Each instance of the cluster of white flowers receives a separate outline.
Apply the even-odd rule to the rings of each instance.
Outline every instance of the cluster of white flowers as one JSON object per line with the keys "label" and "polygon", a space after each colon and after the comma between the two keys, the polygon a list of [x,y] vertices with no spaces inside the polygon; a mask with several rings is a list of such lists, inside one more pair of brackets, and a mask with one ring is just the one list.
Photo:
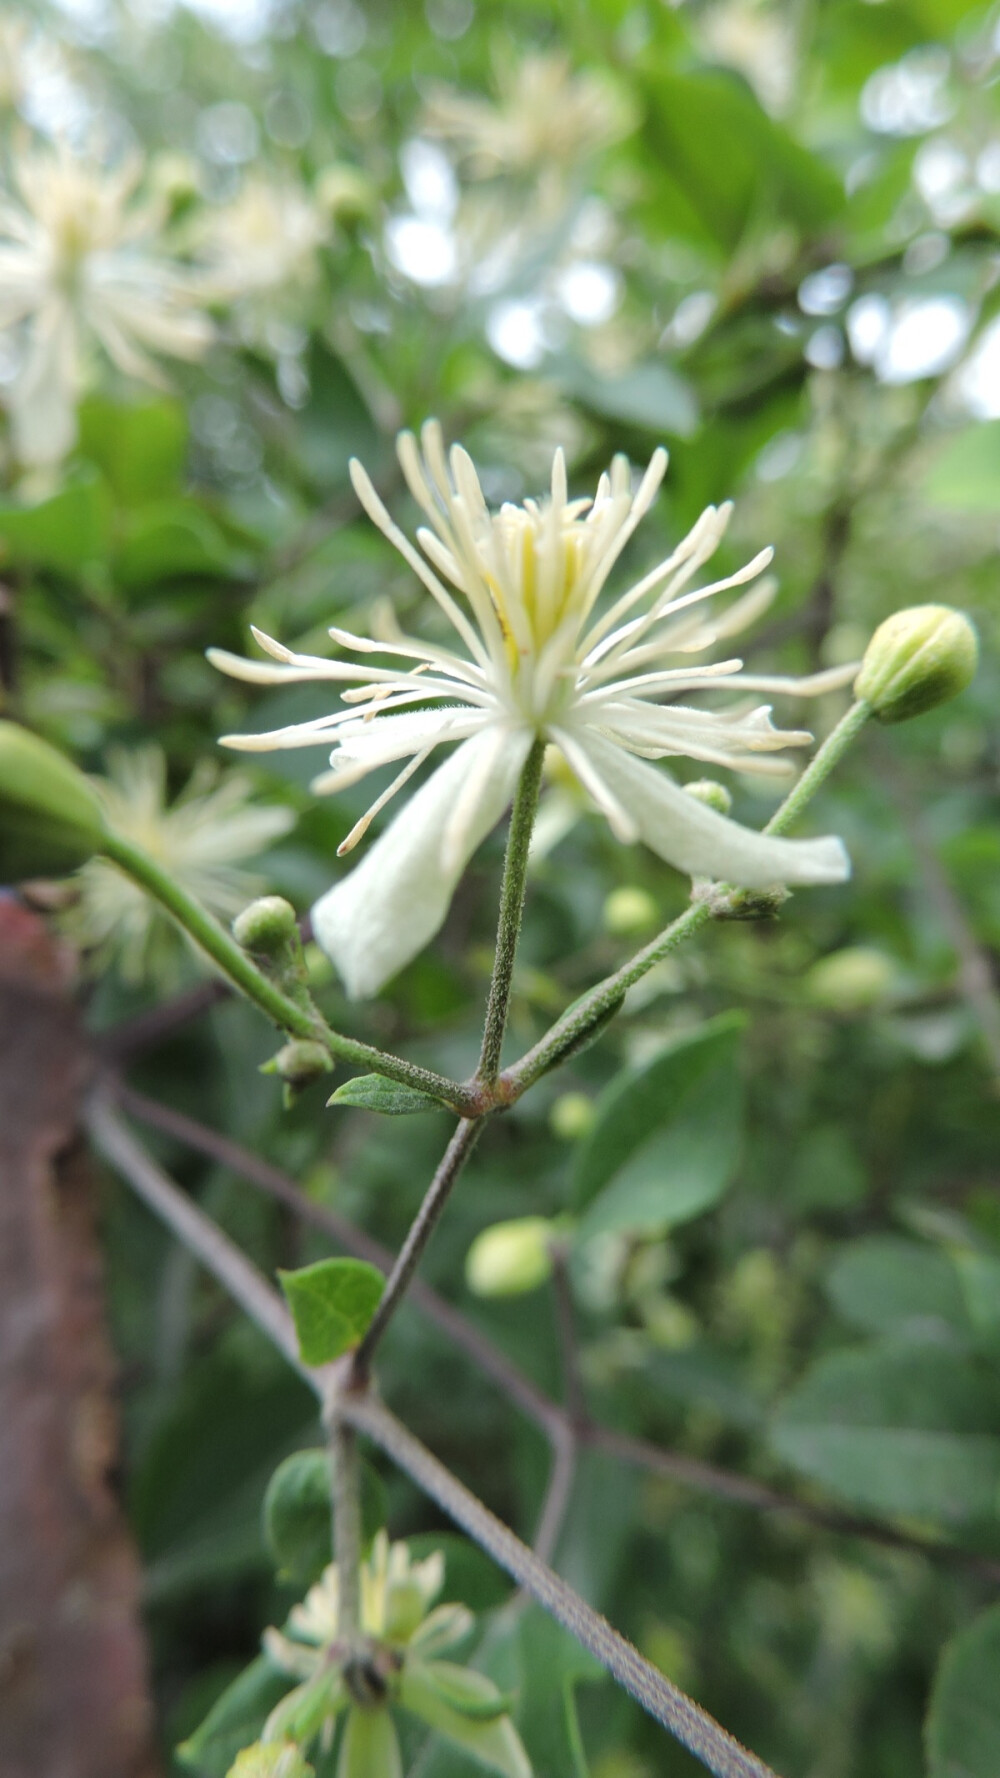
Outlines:
{"label": "cluster of white flowers", "polygon": [[840,881],[850,872],[844,848],[837,838],[788,841],[750,831],[691,796],[654,762],[679,755],[745,772],[782,771],[775,752],[809,743],[809,733],[775,729],[767,707],[708,710],[676,702],[687,691],[818,693],[851,678],[853,667],[799,681],[746,675],[738,658],[697,666],[688,659],[744,626],[771,595],[758,585],[715,619],[703,614],[707,599],[758,578],[772,557],[769,549],[732,575],[703,586],[691,585],[722,539],[732,508],[710,506],[671,555],[603,609],[600,599],[612,568],[658,491],[668,459],[658,450],[636,491],[626,458],[617,456],[592,499],[569,499],[563,453],[555,453],[549,498],[490,512],[469,455],[456,445],[448,455],[436,422],[423,429],[421,450],[410,432],[398,439],[399,462],[412,495],[429,520],[413,545],[392,521],[360,463],[351,464],[355,489],[366,511],[421,579],[461,644],[461,650],[401,634],[389,623],[378,641],[331,629],[333,640],[353,655],[385,654],[412,665],[368,666],[296,653],[255,630],[271,662],[250,661],[213,649],[209,658],[232,676],[260,685],[324,679],[347,684],[342,708],[326,717],[262,734],[226,736],[223,744],[246,751],[333,744],[329,769],[313,783],[318,792],[338,792],[390,762],[407,762],[352,830],[340,852],[352,849],[378,813],[441,744],[459,743],[357,866],[313,907],[313,930],[354,996],[374,993],[425,945],[441,926],[457,883],[473,851],[502,816],[536,738],[555,746],[621,841],[641,840],[678,869],[751,887]]}
{"label": "cluster of white flowers", "polygon": [[76,406],[85,384],[91,350],[97,344],[124,374],[156,383],[160,377],[153,353],[190,360],[203,354],[213,334],[191,272],[160,251],[157,244],[164,222],[163,203],[138,197],[142,162],[133,158],[112,171],[86,161],[61,148],[32,150],[17,157],[12,191],[0,195],[0,331],[12,330],[21,358],[6,393],[16,454],[25,464],[57,463],[73,445],[76,431]]}
{"label": "cluster of white flowers", "polygon": [[497,102],[440,86],[429,96],[423,121],[427,133],[451,143],[473,177],[488,178],[501,174],[534,174],[557,166],[568,169],[625,134],[631,122],[631,112],[621,93],[607,77],[593,72],[574,73],[567,58],[560,54],[537,54],[497,67]]}

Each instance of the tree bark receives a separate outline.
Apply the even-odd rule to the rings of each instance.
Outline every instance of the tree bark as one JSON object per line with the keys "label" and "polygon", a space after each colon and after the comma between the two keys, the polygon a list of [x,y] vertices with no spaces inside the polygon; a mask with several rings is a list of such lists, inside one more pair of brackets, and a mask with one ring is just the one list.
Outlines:
{"label": "tree bark", "polygon": [[91,1065],[71,994],[71,965],[40,919],[9,895],[0,898],[0,1560],[0,1778],[152,1778],[157,1769],[139,1608],[139,1564],[112,1485],[119,1433],[113,1400],[114,1364],[104,1324],[101,1261],[96,1239],[94,1182],[75,1132]]}

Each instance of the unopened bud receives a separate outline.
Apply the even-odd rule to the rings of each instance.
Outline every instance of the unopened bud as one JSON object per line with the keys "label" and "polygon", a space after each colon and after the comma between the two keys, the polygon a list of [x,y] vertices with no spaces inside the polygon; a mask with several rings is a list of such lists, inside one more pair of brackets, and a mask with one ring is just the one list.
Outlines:
{"label": "unopened bud", "polygon": [[844,948],[820,960],[807,973],[806,986],[810,999],[816,1004],[844,1014],[865,1011],[884,1001],[892,989],[895,973],[891,960],[882,952],[874,947],[857,946]]}
{"label": "unopened bud", "polygon": [[635,886],[623,886],[612,891],[604,901],[603,918],[606,929],[615,936],[629,936],[649,930],[659,924],[659,909],[655,898],[647,891]]}
{"label": "unopened bud", "polygon": [[237,942],[245,949],[260,956],[277,957],[298,937],[296,916],[291,904],[280,896],[265,896],[254,901],[234,920],[232,930]]}
{"label": "unopened bud", "polygon": [[892,723],[918,716],[961,693],[974,677],[978,660],[978,640],[974,626],[965,615],[945,606],[927,604],[899,611],[880,625],[870,641],[854,684],[855,696],[867,702],[880,721]]}
{"label": "unopened bud", "polygon": [[30,731],[13,722],[0,719],[0,866],[7,880],[73,869],[99,850],[105,831],[100,803],[91,783],[65,755]]}
{"label": "unopened bud", "polygon": [[276,1074],[289,1086],[298,1091],[320,1077],[333,1072],[333,1061],[326,1047],[316,1040],[293,1039],[288,1042],[261,1068],[260,1072]]}
{"label": "unopened bud", "polygon": [[578,1140],[589,1134],[593,1126],[596,1114],[592,1100],[585,1094],[576,1092],[561,1095],[554,1101],[549,1114],[549,1125],[554,1135],[565,1141]]}
{"label": "unopened bud", "polygon": [[470,1289],[479,1296],[505,1296],[525,1293],[535,1289],[547,1280],[552,1270],[550,1247],[554,1232],[553,1224],[543,1217],[528,1217],[495,1224],[482,1231],[472,1243],[466,1259],[465,1274]]}
{"label": "unopened bud", "polygon": [[719,782],[709,779],[704,779],[686,783],[683,787],[687,794],[693,797],[718,813],[726,815],[730,812],[732,805],[732,796],[726,786]]}

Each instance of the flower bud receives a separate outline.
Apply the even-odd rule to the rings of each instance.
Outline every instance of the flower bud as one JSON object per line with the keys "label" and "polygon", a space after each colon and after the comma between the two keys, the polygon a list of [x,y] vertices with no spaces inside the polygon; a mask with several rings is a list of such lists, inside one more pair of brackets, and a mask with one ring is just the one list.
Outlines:
{"label": "flower bud", "polygon": [[243,948],[255,954],[270,957],[279,956],[298,936],[296,916],[291,904],[280,896],[265,896],[254,901],[236,917],[232,928],[234,937]]}
{"label": "flower bud", "polygon": [[297,1092],[320,1077],[333,1071],[333,1061],[326,1047],[316,1040],[295,1039],[286,1043],[259,1071],[266,1073],[276,1074],[289,1086]]}
{"label": "flower bud", "polygon": [[482,1296],[502,1296],[522,1294],[535,1289],[547,1280],[552,1270],[550,1244],[555,1231],[551,1222],[543,1217],[528,1217],[495,1224],[482,1231],[471,1244],[466,1260],[466,1280],[473,1293]]}
{"label": "flower bud", "polygon": [[590,1133],[596,1116],[592,1100],[586,1094],[575,1092],[560,1095],[552,1105],[549,1115],[549,1126],[555,1136],[566,1141],[579,1140]]}
{"label": "flower bud", "polygon": [[0,719],[0,841],[4,875],[14,880],[24,876],[71,870],[99,850],[105,831],[99,800],[90,782],[65,755],[19,724]]}
{"label": "flower bud", "polygon": [[863,1012],[883,1002],[892,990],[895,974],[891,960],[875,947],[855,946],[846,947],[819,960],[806,975],[806,987],[809,998],[816,1004],[842,1014]]}
{"label": "flower bud", "polygon": [[854,684],[855,697],[866,701],[880,721],[892,723],[915,717],[956,696],[973,680],[978,660],[978,640],[974,626],[965,615],[945,606],[928,604],[899,611],[880,625],[870,641]]}
{"label": "flower bud", "polygon": [[612,891],[605,900],[603,911],[604,926],[612,935],[624,937],[647,931],[659,924],[659,910],[655,898],[647,891],[635,886],[623,886]]}
{"label": "flower bud", "polygon": [[726,785],[708,778],[687,783],[683,787],[687,794],[693,797],[718,813],[726,815],[730,812],[732,805],[732,796]]}

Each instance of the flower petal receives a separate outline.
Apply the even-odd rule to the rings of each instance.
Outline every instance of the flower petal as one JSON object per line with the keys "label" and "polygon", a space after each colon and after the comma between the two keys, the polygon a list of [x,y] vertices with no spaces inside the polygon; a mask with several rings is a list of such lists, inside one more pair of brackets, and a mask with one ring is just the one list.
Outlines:
{"label": "flower petal", "polygon": [[754,888],[840,882],[850,875],[850,863],[842,842],[833,835],[813,840],[788,840],[759,833],[721,815],[689,795],[662,770],[630,754],[604,736],[587,728],[574,734],[575,742],[588,756],[604,784],[631,817],[641,839],[662,858],[683,871]]}
{"label": "flower petal", "polygon": [[[455,888],[469,857],[504,813],[532,742],[528,730],[500,730],[505,742],[498,750],[495,726],[466,740],[430,777],[365,856],[360,864],[316,903],[311,914],[316,941],[333,960],[352,998],[372,996],[428,943],[443,923]],[[442,855],[452,813],[470,774],[479,775],[484,757],[493,754],[493,767],[482,783],[477,805],[446,862]]]}

